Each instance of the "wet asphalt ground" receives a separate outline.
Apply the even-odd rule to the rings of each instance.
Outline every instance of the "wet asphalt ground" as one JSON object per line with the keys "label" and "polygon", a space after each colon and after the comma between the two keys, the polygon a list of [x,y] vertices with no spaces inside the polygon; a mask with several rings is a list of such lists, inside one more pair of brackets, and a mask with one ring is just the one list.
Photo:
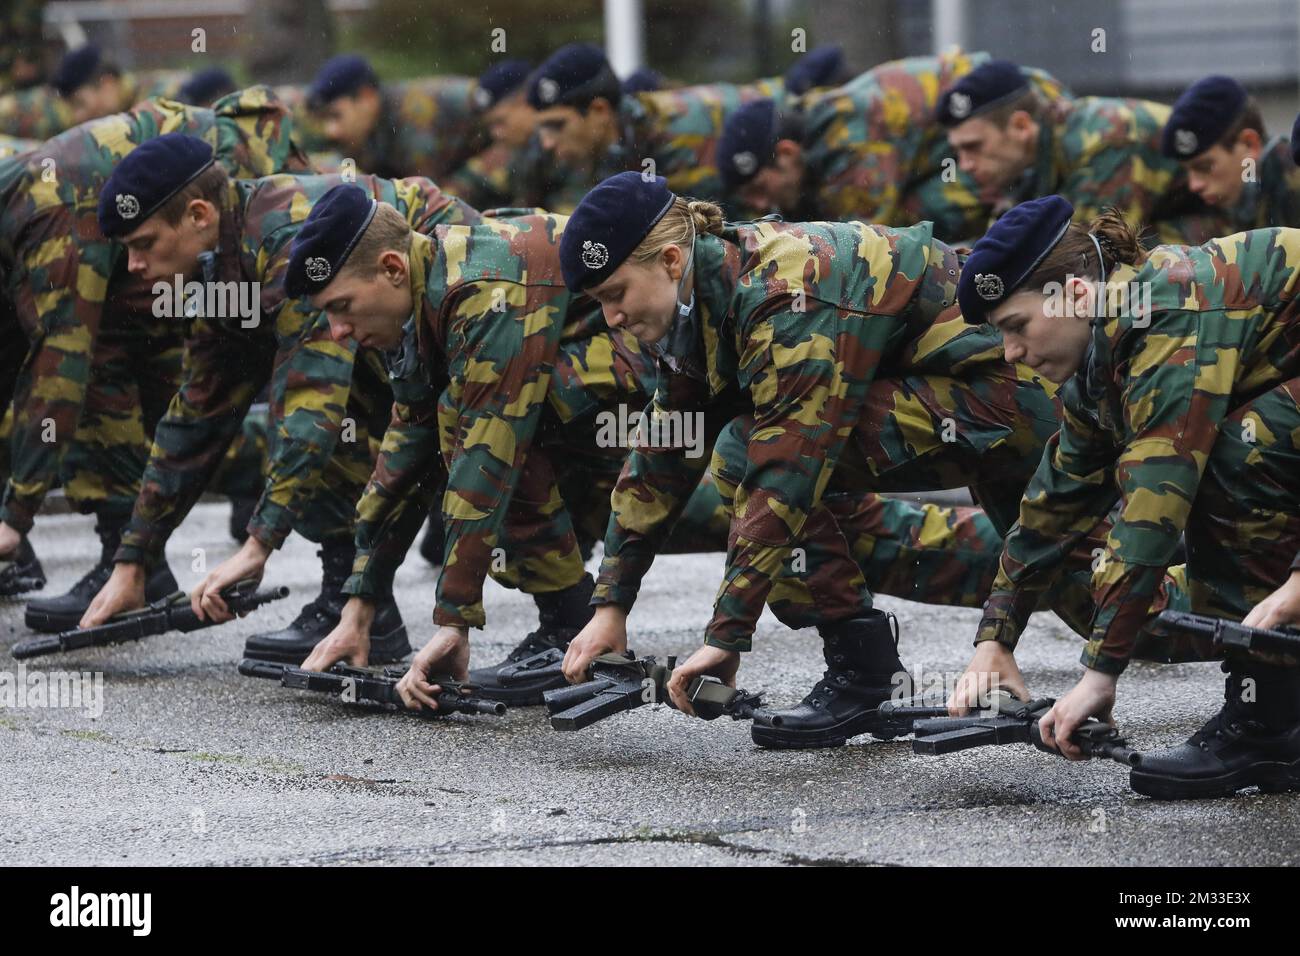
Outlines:
{"label": "wet asphalt ground", "polygon": [[[1185,865],[1294,864],[1300,856],[1300,795],[1245,794],[1230,800],[1166,804],[1132,794],[1124,767],[1107,761],[1073,765],[1025,746],[986,748],[946,757],[914,756],[908,738],[883,743],[863,736],[834,751],[770,752],[753,746],[746,722],[692,720],[672,710],[641,708],[577,733],[555,733],[540,708],[514,709],[504,718],[458,716],[437,721],[373,712],[236,674],[245,636],[287,624],[319,587],[318,565],[312,544],[295,537],[271,561],[266,583],[290,585],[293,596],[225,627],[29,661],[28,670],[103,673],[102,710],[30,706],[0,707],[0,864],[538,864]],[[1122,680],[1117,716],[1132,745],[1151,750],[1183,740],[1217,709],[1223,678],[1215,665],[1133,665]],[[655,565],[631,619],[632,647],[642,654],[687,654],[697,646],[722,568],[721,554],[663,557]],[[739,684],[784,704],[800,698],[822,672],[818,635],[787,631],[767,613],[739,674]],[[926,606],[882,597],[879,603],[901,619],[904,661],[925,675],[956,675],[968,658],[978,611]],[[1021,665],[1034,695],[1060,695],[1077,679],[1079,640],[1052,616],[1038,615],[1019,649]],[[32,539],[50,577],[47,593],[61,593],[91,566],[98,551],[90,517],[52,514],[41,518]],[[500,659],[536,622],[531,600],[488,582],[488,629],[472,634],[475,665]],[[190,588],[193,549],[204,549],[209,567],[236,549],[226,532],[228,505],[198,506],[167,549],[179,582]],[[429,637],[434,573],[414,552],[398,576],[397,597],[415,644]],[[25,636],[20,603],[0,603],[0,672],[20,673],[8,649]]]}

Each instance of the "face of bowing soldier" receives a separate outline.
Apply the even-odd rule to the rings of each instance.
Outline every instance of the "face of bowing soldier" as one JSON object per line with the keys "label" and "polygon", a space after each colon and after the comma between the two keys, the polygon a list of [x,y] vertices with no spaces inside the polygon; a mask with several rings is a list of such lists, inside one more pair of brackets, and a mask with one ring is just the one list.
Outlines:
{"label": "face of bowing soldier", "polygon": [[673,324],[679,300],[679,286],[687,264],[687,255],[680,246],[669,244],[650,260],[640,261],[633,256],[624,261],[606,280],[586,290],[601,306],[606,322],[611,328],[626,330],[643,344],[651,344],[663,339]]}
{"label": "face of bowing soldier", "polygon": [[386,349],[395,348],[402,341],[402,327],[412,312],[408,255],[390,248],[380,252],[368,262],[354,262],[351,257],[334,279],[322,290],[309,298],[312,307],[326,312],[332,338],[337,342],[351,337],[359,346]]}
{"label": "face of bowing soldier", "polygon": [[161,211],[151,216],[136,229],[122,237],[128,256],[127,265],[129,272],[149,282],[170,280],[178,274],[187,278],[194,276],[198,269],[200,254],[215,247],[217,243],[220,215],[213,202],[196,198],[187,203],[180,217],[173,225]]}
{"label": "face of bowing soldier", "polygon": [[1037,290],[1023,289],[1014,293],[989,313],[988,321],[1002,333],[1005,357],[1009,361],[1025,364],[1052,382],[1060,384],[1069,380],[1081,367],[1091,336],[1090,324],[1095,298],[1095,289],[1091,283],[1073,275],[1065,281],[1062,296],[1048,296]]}

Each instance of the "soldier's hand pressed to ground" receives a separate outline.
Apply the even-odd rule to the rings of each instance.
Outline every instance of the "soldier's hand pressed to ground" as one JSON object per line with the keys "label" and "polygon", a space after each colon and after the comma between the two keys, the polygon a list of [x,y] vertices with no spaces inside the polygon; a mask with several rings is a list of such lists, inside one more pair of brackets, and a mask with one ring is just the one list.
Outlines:
{"label": "soldier's hand pressed to ground", "polygon": [[301,665],[303,670],[324,671],[340,661],[345,661],[352,666],[363,667],[368,663],[371,629],[376,612],[374,603],[362,597],[354,596],[348,600],[341,613],[339,623],[323,640],[318,643]]}
{"label": "soldier's hand pressed to ground", "polygon": [[581,683],[588,680],[588,665],[598,656],[608,653],[624,653],[627,648],[626,610],[619,605],[607,604],[596,607],[591,619],[571,642],[566,652],[562,667],[564,675],[570,683]]}
{"label": "soldier's hand pressed to ground", "polygon": [[109,578],[91,602],[79,623],[80,629],[101,625],[115,614],[144,607],[146,600],[146,585],[147,575],[144,565],[136,562],[121,562],[116,564]]}
{"label": "soldier's hand pressed to ground", "polygon": [[734,687],[736,674],[740,664],[740,653],[705,645],[692,654],[688,659],[675,667],[666,687],[674,707],[695,717],[695,713],[686,695],[687,688],[693,679],[700,676],[714,676],[728,686]]}
{"label": "soldier's hand pressed to ground", "polygon": [[1088,668],[1078,683],[1066,695],[1059,699],[1039,722],[1039,732],[1044,745],[1061,753],[1071,760],[1087,759],[1086,754],[1070,739],[1075,730],[1088,718],[1093,717],[1114,725],[1111,714],[1114,706],[1117,676]]}
{"label": "soldier's hand pressed to ground", "polygon": [[254,537],[250,536],[239,551],[210,572],[191,593],[191,607],[200,620],[211,620],[220,624],[233,619],[235,615],[229,610],[220,592],[233,584],[250,579],[260,582],[268,559],[272,550]]}
{"label": "soldier's hand pressed to ground", "polygon": [[993,690],[1004,688],[1022,700],[1029,700],[1030,696],[1012,651],[996,641],[988,640],[979,643],[971,661],[957,683],[947,702],[948,713],[953,716],[966,715],[972,708],[979,707],[982,701]]}
{"label": "soldier's hand pressed to ground", "polygon": [[0,559],[13,557],[21,544],[22,535],[6,523],[0,521]]}
{"label": "soldier's hand pressed to ground", "polygon": [[432,710],[437,710],[436,696],[443,689],[438,685],[429,681],[430,674],[449,675],[457,680],[467,680],[470,649],[467,629],[451,626],[441,626],[433,637],[414,657],[410,668],[397,684],[397,690],[407,708],[417,710],[427,707]]}
{"label": "soldier's hand pressed to ground", "polygon": [[1243,622],[1245,626],[1263,628],[1275,628],[1283,626],[1300,626],[1300,570],[1292,572],[1281,586],[1252,609]]}

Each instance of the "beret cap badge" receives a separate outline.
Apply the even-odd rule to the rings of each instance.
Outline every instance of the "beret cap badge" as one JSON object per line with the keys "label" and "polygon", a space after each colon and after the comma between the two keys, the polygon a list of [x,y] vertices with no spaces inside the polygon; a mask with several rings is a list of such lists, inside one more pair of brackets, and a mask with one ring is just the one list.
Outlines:
{"label": "beret cap badge", "polygon": [[607,248],[603,243],[586,240],[582,244],[581,260],[588,269],[595,270],[602,268],[608,262],[609,256]]}
{"label": "beret cap badge", "polygon": [[971,99],[969,95],[960,91],[954,91],[949,95],[948,106],[949,111],[953,117],[960,119],[964,118],[970,113],[972,105]]}
{"label": "beret cap badge", "polygon": [[559,92],[559,85],[557,81],[550,77],[543,77],[538,82],[538,95],[542,102],[547,103],[552,103],[558,98]]}
{"label": "beret cap badge", "polygon": [[133,195],[129,193],[119,193],[115,195],[116,209],[120,217],[128,220],[136,218],[140,212],[140,205],[138,199]]}
{"label": "beret cap badge", "polygon": [[313,282],[322,282],[329,278],[331,274],[331,267],[329,261],[322,257],[308,257],[305,262],[305,272],[308,278]]}
{"label": "beret cap badge", "polygon": [[749,177],[757,170],[758,164],[757,158],[753,152],[748,150],[743,150],[733,155],[732,162],[738,173],[743,176]]}
{"label": "beret cap badge", "polygon": [[1179,129],[1175,131],[1175,147],[1178,153],[1184,155],[1188,155],[1193,153],[1197,150],[1198,140],[1194,131],[1189,129]]}
{"label": "beret cap badge", "polygon": [[985,301],[998,301],[1004,295],[1004,283],[1000,276],[994,273],[980,273],[975,276],[974,282],[976,291]]}

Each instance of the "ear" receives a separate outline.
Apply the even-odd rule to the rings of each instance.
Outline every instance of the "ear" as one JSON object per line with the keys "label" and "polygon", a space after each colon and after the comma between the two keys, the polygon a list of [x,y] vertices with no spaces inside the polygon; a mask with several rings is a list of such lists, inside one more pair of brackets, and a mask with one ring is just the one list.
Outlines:
{"label": "ear", "polygon": [[774,149],[774,156],[779,160],[785,160],[791,162],[802,163],[802,146],[798,142],[788,139],[782,139],[777,142]]}
{"label": "ear", "polygon": [[685,255],[679,246],[670,243],[663,251],[662,256],[670,277],[674,281],[680,281],[684,271],[685,261]]}
{"label": "ear", "polygon": [[197,229],[205,229],[216,224],[219,220],[219,213],[214,204],[204,199],[197,198],[190,201],[187,207],[187,212],[190,220]]}
{"label": "ear", "polygon": [[1246,129],[1241,131],[1238,136],[1237,143],[1249,154],[1257,159],[1262,145],[1262,140],[1259,132],[1253,129]]}
{"label": "ear", "polygon": [[1073,317],[1089,321],[1094,315],[1094,290],[1092,284],[1079,276],[1070,276],[1067,281],[1065,291],[1072,305]]}
{"label": "ear", "polygon": [[402,285],[407,279],[409,268],[407,256],[395,250],[386,250],[379,255],[379,265],[381,274],[396,287]]}

